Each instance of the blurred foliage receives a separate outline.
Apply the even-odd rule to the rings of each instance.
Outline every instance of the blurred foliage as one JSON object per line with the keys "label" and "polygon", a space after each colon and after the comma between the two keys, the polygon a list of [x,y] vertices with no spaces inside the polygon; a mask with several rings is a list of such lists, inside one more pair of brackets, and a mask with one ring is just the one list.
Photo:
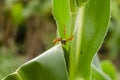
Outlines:
{"label": "blurred foliage", "polygon": [[[0,79],[4,76],[14,71],[19,66],[24,62],[38,55],[46,49],[51,48],[49,47],[53,45],[52,42],[52,41],[55,37],[54,31],[55,32],[54,22],[51,15],[51,0],[3,0],[5,1],[0,1],[0,11],[1,9],[0,16],[0,55]],[[49,35],[49,36],[46,35],[50,34]],[[27,54],[30,53],[32,54]]]}
{"label": "blurred foliage", "polygon": [[[7,75],[8,74],[9,74],[19,67],[24,61],[24,58],[23,57],[19,55],[15,55],[15,53],[13,49],[9,49],[7,52],[3,50],[5,49],[1,48],[0,51],[0,79]],[[7,54],[7,55],[6,56],[6,54]]]}
{"label": "blurred foliage", "polygon": [[111,18],[109,26],[110,26],[109,29],[108,33],[106,37],[103,45],[100,51],[101,54],[99,54],[104,56],[101,56],[101,59],[107,58],[113,61],[117,68],[120,69],[120,0],[112,0],[111,3]]}
{"label": "blurred foliage", "polygon": [[114,59],[118,56],[120,56],[120,0],[112,0],[111,12],[111,16],[110,27],[108,35],[106,39],[107,39],[105,46],[106,44],[106,46],[109,50],[110,55],[112,59]]}
{"label": "blurred foliage", "polygon": [[27,5],[25,5],[21,2],[23,1],[17,0],[5,0],[5,9],[11,12],[11,13],[14,23],[18,24],[25,19],[32,15],[37,15],[46,17],[50,15],[51,11],[51,3],[50,5],[51,0],[34,0],[28,1]]}
{"label": "blurred foliage", "polygon": [[22,22],[20,21],[23,21],[22,9],[23,10],[22,4],[18,3],[14,5],[11,11],[11,15],[13,19],[14,23],[18,24]]}

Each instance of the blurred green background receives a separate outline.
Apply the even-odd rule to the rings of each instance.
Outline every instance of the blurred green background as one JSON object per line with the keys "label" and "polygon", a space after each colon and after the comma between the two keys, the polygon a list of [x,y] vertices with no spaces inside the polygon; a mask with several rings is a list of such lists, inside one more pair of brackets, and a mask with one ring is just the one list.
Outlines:
{"label": "blurred green background", "polygon": [[[0,0],[0,79],[9,74],[15,71],[18,67],[19,66],[25,62],[39,55],[46,50],[53,46],[52,40],[55,39],[56,35],[56,26],[55,22],[53,18],[51,7],[51,0]],[[111,0],[111,17],[109,25],[109,30],[107,34],[103,44],[101,48],[98,53],[99,56],[101,61],[106,59],[109,60],[115,65],[117,73],[116,72],[117,80],[120,80],[120,76],[119,78],[120,72],[120,0]]]}

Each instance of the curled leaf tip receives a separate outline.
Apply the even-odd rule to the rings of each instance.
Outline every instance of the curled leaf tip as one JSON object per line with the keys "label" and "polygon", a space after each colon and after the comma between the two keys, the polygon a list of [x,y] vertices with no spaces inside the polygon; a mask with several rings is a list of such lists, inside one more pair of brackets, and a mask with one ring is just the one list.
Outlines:
{"label": "curled leaf tip", "polygon": [[89,0],[76,0],[77,6],[80,7],[81,7],[87,4]]}

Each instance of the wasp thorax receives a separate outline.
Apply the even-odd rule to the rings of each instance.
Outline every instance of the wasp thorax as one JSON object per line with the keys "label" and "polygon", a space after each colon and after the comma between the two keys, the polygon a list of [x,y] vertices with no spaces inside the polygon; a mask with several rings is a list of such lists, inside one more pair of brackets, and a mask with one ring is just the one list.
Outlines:
{"label": "wasp thorax", "polygon": [[64,40],[61,40],[61,43],[65,45],[66,43],[66,39],[62,39]]}

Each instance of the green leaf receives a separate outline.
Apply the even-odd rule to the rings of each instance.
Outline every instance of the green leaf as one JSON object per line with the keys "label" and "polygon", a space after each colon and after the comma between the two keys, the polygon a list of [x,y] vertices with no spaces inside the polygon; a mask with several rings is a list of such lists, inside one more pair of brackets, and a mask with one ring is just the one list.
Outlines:
{"label": "green leaf", "polygon": [[104,73],[101,67],[99,59],[97,53],[94,57],[93,61],[92,62],[92,77],[91,75],[92,79],[93,80],[111,80],[111,78],[107,75],[109,74]]}
{"label": "green leaf", "polygon": [[56,46],[52,48],[45,52],[41,55],[28,62],[24,64],[20,67],[19,67],[15,73],[10,75],[3,79],[1,80],[68,80],[68,74],[67,74],[65,62],[64,57],[63,51],[61,45],[56,45]]}
{"label": "green leaf", "polygon": [[7,76],[6,78],[2,79],[3,80],[23,80],[17,73],[16,71],[15,73],[13,73]]}
{"label": "green leaf", "polygon": [[69,0],[52,0],[52,2],[53,14],[57,24],[58,36],[62,38],[65,38],[70,36],[70,30],[69,32],[70,26],[70,9]]}
{"label": "green leaf", "polygon": [[99,68],[94,65],[92,65],[92,80],[113,80]]}
{"label": "green leaf", "polygon": [[71,51],[70,60],[71,58],[70,65],[70,80],[80,79],[82,78],[86,80],[89,80],[91,75],[91,64],[93,57],[100,47],[103,41],[108,29],[108,25],[110,16],[110,0],[99,0],[93,1],[95,0],[89,0],[88,4],[87,4],[79,9],[79,13],[77,19],[75,31],[75,37],[73,41],[72,40]]}
{"label": "green leaf", "polygon": [[116,70],[113,64],[108,60],[105,60],[101,62],[101,65],[104,72],[110,76],[112,80],[116,80]]}
{"label": "green leaf", "polygon": [[[53,5],[52,6],[53,10],[52,8],[53,12],[53,14],[56,21],[57,26],[57,30],[58,36],[56,36],[66,40],[67,39],[68,39],[73,36],[73,32],[75,24],[77,14],[78,10],[77,11],[78,8],[76,4],[76,1],[74,0],[52,0]],[[70,61],[68,60],[67,60],[69,56],[69,50],[70,42],[71,41],[67,42],[67,44],[63,46],[65,49],[65,51],[68,52],[64,54],[68,57],[67,58],[66,61]]]}

